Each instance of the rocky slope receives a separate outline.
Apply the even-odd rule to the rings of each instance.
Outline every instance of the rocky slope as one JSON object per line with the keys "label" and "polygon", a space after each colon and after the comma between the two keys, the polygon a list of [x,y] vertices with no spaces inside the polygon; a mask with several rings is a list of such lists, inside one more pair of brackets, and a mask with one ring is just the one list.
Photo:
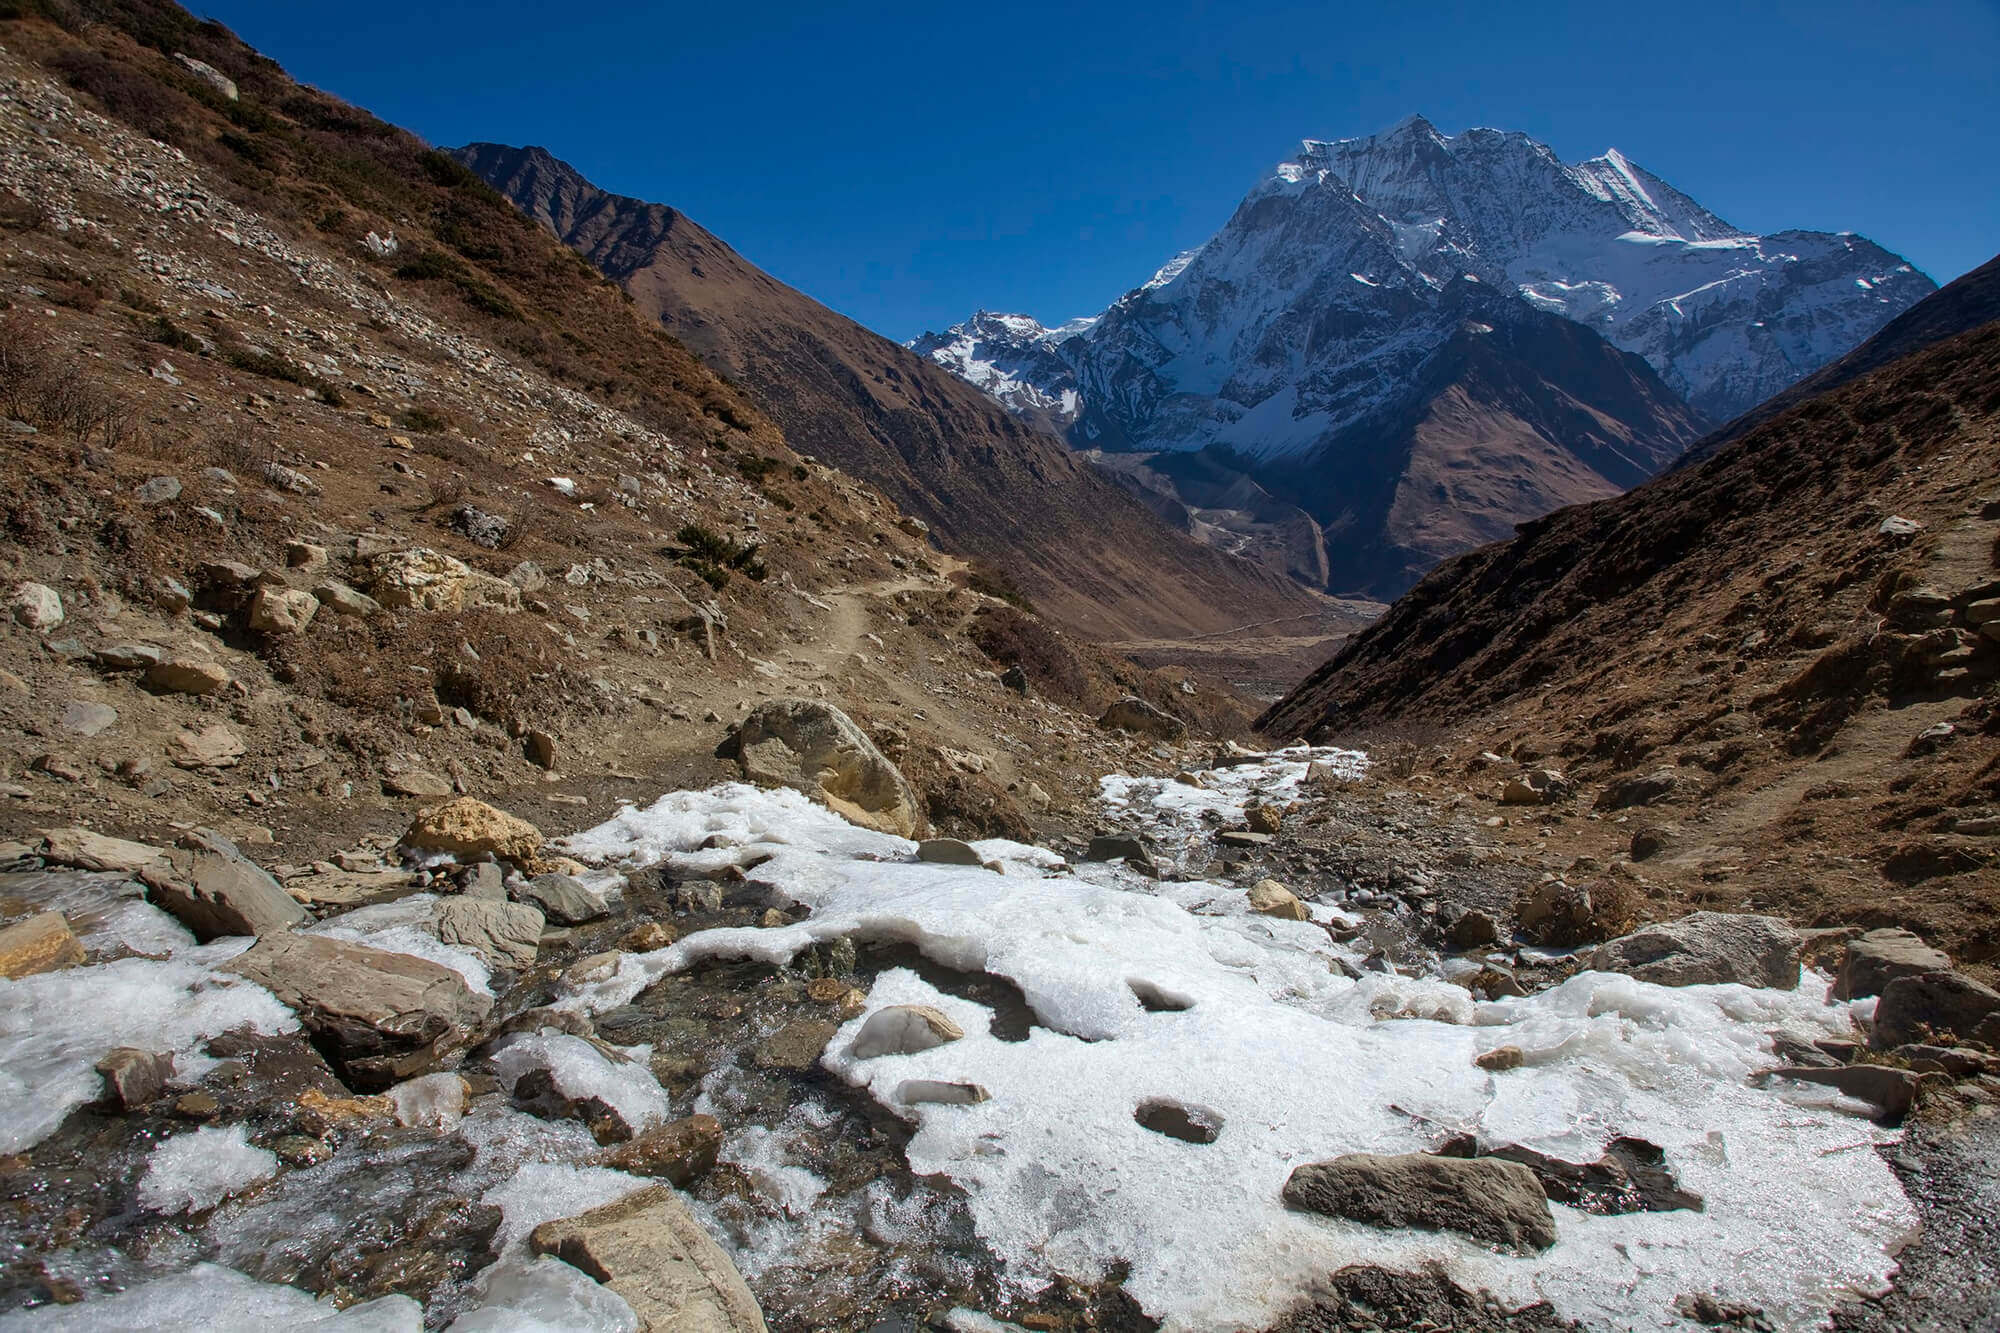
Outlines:
{"label": "rocky slope", "polygon": [[[1450,138],[1416,118],[1373,138],[1306,144],[1255,187],[1216,236],[1096,317],[1051,331],[1019,316],[986,316],[913,346],[1024,410],[1068,419],[1074,445],[1111,450],[1222,450],[1282,499],[1300,504],[1326,527],[1336,586],[1398,591],[1430,563],[1562,503],[1615,492],[1670,461],[1710,423],[1732,417],[1849,350],[1933,287],[1907,264],[1857,236],[1794,232],[1760,238],[1735,229],[1616,154],[1571,166],[1525,135],[1478,129]],[[1463,338],[1486,326],[1504,331],[1496,354],[1515,363],[1465,375]],[[1569,399],[1563,416],[1520,412],[1520,402]],[[1410,432],[1429,416],[1446,459],[1425,461],[1439,446]],[[1436,474],[1445,469],[1471,492],[1452,494]]]}
{"label": "rocky slope", "polygon": [[1285,618],[1307,625],[1339,619],[1289,581],[1191,542],[1166,526],[1050,436],[1023,423],[950,374],[774,280],[691,220],[669,207],[607,194],[543,151],[476,143],[456,156],[629,291],[638,307],[755,395],[797,448],[878,485],[907,512],[927,523],[945,548],[1003,569],[1037,605],[1066,626],[1095,640],[1205,635],[1247,623]]}
{"label": "rocky slope", "polygon": [[[1662,872],[1683,893],[1775,907],[1808,919],[1908,923],[1988,966],[2000,948],[1993,680],[2000,667],[2000,499],[1991,488],[2000,452],[2000,327],[1992,323],[1934,344],[1776,416],[1704,460],[1615,499],[1563,510],[1436,570],[1261,720],[1279,734],[1331,734],[1398,726],[1504,778],[1508,758],[1562,768],[1565,782],[1605,783],[1594,809],[1676,827]],[[1969,298],[1950,287],[1931,299],[1948,313]]]}

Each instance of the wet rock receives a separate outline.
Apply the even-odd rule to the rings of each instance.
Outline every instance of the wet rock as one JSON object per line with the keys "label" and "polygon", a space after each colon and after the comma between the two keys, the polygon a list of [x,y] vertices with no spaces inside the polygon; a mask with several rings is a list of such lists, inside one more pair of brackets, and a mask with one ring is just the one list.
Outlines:
{"label": "wet rock", "polygon": [[1946,1035],[1990,1040],[1984,1029],[2000,1027],[2000,1020],[1988,1022],[2000,1013],[2000,992],[1953,971],[1939,971],[1892,979],[1883,989],[1875,1010],[1871,1045],[1882,1050]]}
{"label": "wet rock", "polygon": [[248,609],[247,622],[250,630],[267,635],[291,635],[303,632],[309,625],[321,604],[310,592],[286,588],[264,587],[255,594]]}
{"label": "wet rock", "polygon": [[1830,993],[1832,998],[1846,1000],[1881,994],[1884,987],[1897,978],[1951,970],[1951,961],[1947,955],[1927,945],[1913,933],[1899,928],[1883,928],[1870,931],[1848,942]]}
{"label": "wet rock", "polygon": [[752,1062],[759,1068],[776,1070],[805,1071],[816,1065],[827,1044],[838,1030],[839,1024],[821,1019],[798,1019],[786,1024],[753,1047]]}
{"label": "wet rock", "polygon": [[618,940],[617,947],[623,951],[637,953],[651,952],[669,947],[677,940],[677,933],[672,926],[662,922],[648,921],[635,926]]}
{"label": "wet rock", "polygon": [[[1711,1327],[1731,1327],[1750,1333],[1769,1333],[1774,1327],[1760,1307],[1738,1302],[1726,1301],[1708,1293],[1690,1293],[1676,1297],[1674,1311],[1693,1321]],[[1884,520],[1888,522],[1906,520]]]}
{"label": "wet rock", "polygon": [[328,579],[316,584],[312,590],[312,595],[325,608],[337,615],[365,619],[381,614],[383,610],[381,603],[340,581]]}
{"label": "wet rock", "polygon": [[1186,732],[1185,724],[1172,715],[1135,696],[1127,696],[1113,703],[1099,718],[1097,724],[1100,728],[1120,730],[1149,736],[1166,741],[1178,741]]}
{"label": "wet rock", "polygon": [[908,838],[921,837],[927,826],[923,803],[902,774],[846,714],[821,700],[777,699],[758,705],[716,751],[719,757],[736,758],[751,781],[796,788],[855,824]]}
{"label": "wet rock", "polygon": [[530,1234],[529,1247],[534,1253],[553,1255],[602,1283],[629,1303],[645,1328],[683,1333],[764,1333],[766,1326],[755,1301],[725,1253],[701,1227],[670,1187],[658,1186],[573,1218],[541,1224]]}
{"label": "wet rock", "polygon": [[78,965],[85,961],[85,952],[60,912],[47,910],[0,929],[0,977],[14,979],[56,971]]}
{"label": "wet rock", "polygon": [[919,861],[967,866],[981,866],[984,860],[975,849],[962,840],[951,838],[933,838],[919,842],[916,856]]}
{"label": "wet rock", "polygon": [[1773,917],[1702,912],[1671,922],[1650,926],[1605,944],[1591,955],[1588,965],[1595,970],[1627,973],[1641,980],[1669,986],[1729,983],[1789,990],[1799,985],[1801,938],[1789,925]]}
{"label": "wet rock", "polygon": [[1186,1142],[1203,1145],[1213,1143],[1219,1136],[1224,1124],[1223,1116],[1209,1108],[1165,1098],[1154,1098],[1143,1101],[1135,1110],[1134,1118],[1137,1123],[1151,1131]]}
{"label": "wet rock", "polygon": [[174,1074],[174,1058],[170,1052],[150,1052],[136,1047],[117,1047],[96,1062],[95,1069],[103,1081],[103,1103],[113,1109],[122,1112],[140,1108],[160,1098]]}
{"label": "wet rock", "polygon": [[229,684],[231,679],[227,671],[212,660],[192,654],[176,652],[169,655],[145,670],[141,680],[152,691],[167,693],[180,693],[200,696],[214,694]]}
{"label": "wet rock", "polygon": [[1273,840],[1272,835],[1245,830],[1223,830],[1216,835],[1217,842],[1226,847],[1242,849],[1259,849],[1269,846]]}
{"label": "wet rock", "polygon": [[884,1008],[871,1015],[856,1034],[851,1049],[853,1057],[864,1059],[896,1054],[908,1054],[930,1049],[964,1037],[962,1029],[942,1011],[928,1005],[896,1005]]}
{"label": "wet rock", "polygon": [[470,797],[463,797],[420,812],[403,836],[402,845],[416,851],[442,852],[466,862],[492,858],[508,861],[524,867],[533,866],[544,840],[539,830],[526,821]]}
{"label": "wet rock", "polygon": [[990,1100],[990,1093],[979,1084],[921,1079],[900,1082],[893,1096],[905,1105],[934,1104],[957,1105],[974,1105]]}
{"label": "wet rock", "polygon": [[665,1179],[683,1189],[715,1166],[724,1133],[719,1122],[706,1114],[697,1114],[652,1128],[629,1141],[598,1156],[599,1165],[633,1174]]}
{"label": "wet rock", "polygon": [[612,1104],[601,1097],[587,1092],[574,1094],[565,1090],[557,1070],[545,1067],[531,1069],[517,1077],[511,1094],[513,1107],[546,1120],[574,1120],[584,1125],[600,1145],[621,1144],[633,1139],[636,1130]]}
{"label": "wet rock", "polygon": [[1247,899],[1251,910],[1256,913],[1296,921],[1305,921],[1311,918],[1305,905],[1288,888],[1274,880],[1266,879],[1259,881],[1248,890]]}
{"label": "wet rock", "polygon": [[516,902],[532,904],[550,921],[566,926],[583,924],[609,916],[609,908],[578,881],[568,875],[549,873],[512,885],[510,892]]}
{"label": "wet rock", "polygon": [[441,942],[470,950],[491,967],[525,969],[535,962],[544,925],[544,914],[532,905],[459,895],[439,901],[433,909],[432,931]]}
{"label": "wet rock", "polygon": [[285,930],[306,920],[306,910],[269,875],[249,859],[228,839],[210,830],[197,829],[180,838],[177,848],[138,872],[147,887],[149,900],[181,922],[202,942],[221,936],[264,935]]}
{"label": "wet rock", "polygon": [[1834,1087],[1844,1094],[1876,1106],[1880,1119],[1888,1123],[1900,1122],[1914,1104],[1922,1077],[1911,1069],[1871,1064],[1854,1064],[1831,1067],[1788,1066],[1769,1071],[1771,1076]]}
{"label": "wet rock", "polygon": [[473,992],[457,973],[426,960],[321,937],[281,933],[269,936],[222,968],[263,985],[296,1012],[348,1085],[363,1091],[377,1091],[457,1059],[471,1044],[493,1006],[490,998]]}
{"label": "wet rock", "polygon": [[1493,1158],[1520,1163],[1534,1172],[1550,1200],[1602,1215],[1683,1210],[1704,1211],[1703,1198],[1681,1188],[1660,1147],[1642,1139],[1623,1137],[1613,1139],[1597,1162],[1580,1164],[1565,1161],[1519,1145],[1507,1145],[1480,1152],[1479,1158]]}
{"label": "wet rock", "polygon": [[38,830],[42,838],[36,850],[44,859],[60,865],[93,871],[133,873],[167,856],[164,848],[99,834],[79,826]]}
{"label": "wet rock", "polygon": [[1642,805],[1650,805],[1670,795],[1679,785],[1679,776],[1673,768],[1663,768],[1644,775],[1636,775],[1614,782],[1601,792],[1594,804],[1595,809],[1603,811],[1619,810]]}
{"label": "wet rock", "polygon": [[521,610],[521,590],[507,581],[475,571],[457,559],[424,547],[379,553],[367,560],[370,592],[383,607],[449,614],[482,609],[510,612]]}
{"label": "wet rock", "polygon": [[35,632],[46,633],[60,627],[65,617],[61,599],[54,589],[40,583],[23,582],[16,585],[10,597],[9,610],[15,622]]}
{"label": "wet rock", "polygon": [[245,742],[235,730],[225,724],[216,723],[197,731],[182,729],[176,733],[169,746],[169,757],[176,766],[186,769],[210,769],[234,767],[248,750]]}
{"label": "wet rock", "polygon": [[1447,1158],[1418,1153],[1398,1155],[1352,1154],[1295,1168],[1282,1190],[1287,1206],[1384,1227],[1458,1231],[1480,1241],[1521,1251],[1541,1251],[1556,1243],[1557,1232],[1544,1189],[1532,1170],[1521,1164],[1489,1158]]}
{"label": "wet rock", "polygon": [[1146,873],[1158,873],[1150,848],[1142,837],[1125,834],[1106,834],[1093,836],[1083,859],[1088,862],[1124,861],[1128,866]]}

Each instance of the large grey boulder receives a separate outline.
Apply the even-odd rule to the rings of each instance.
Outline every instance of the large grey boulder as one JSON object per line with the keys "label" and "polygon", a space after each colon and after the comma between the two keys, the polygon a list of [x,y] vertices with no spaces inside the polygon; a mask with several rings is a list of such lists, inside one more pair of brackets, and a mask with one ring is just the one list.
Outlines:
{"label": "large grey boulder", "polygon": [[432,931],[442,943],[467,949],[491,966],[518,969],[529,967],[535,962],[545,921],[543,913],[532,905],[470,896],[458,896],[440,900],[433,910]]}
{"label": "large grey boulder", "polygon": [[1952,962],[1947,955],[1927,945],[1915,934],[1899,928],[1884,928],[1869,931],[1848,943],[1831,992],[1833,998],[1843,1000],[1879,995],[1890,982],[1900,977],[1950,970]]}
{"label": "large grey boulder", "polygon": [[1673,922],[1655,924],[1604,944],[1591,954],[1588,966],[1596,970],[1626,973],[1644,981],[1670,986],[1729,983],[1788,990],[1798,987],[1802,938],[1785,922],[1768,916],[1700,912]]}
{"label": "large grey boulder", "polygon": [[286,932],[268,936],[222,968],[264,986],[293,1009],[349,1086],[370,1093],[455,1061],[473,1043],[492,1006],[491,998],[472,991],[458,973],[427,960],[324,937]]}
{"label": "large grey boulder", "polygon": [[1169,741],[1177,740],[1185,734],[1185,724],[1167,712],[1135,696],[1128,696],[1113,703],[1098,720],[1098,727],[1127,731]]}
{"label": "large grey boulder", "polygon": [[529,1242],[533,1253],[552,1255],[576,1267],[622,1297],[638,1315],[642,1329],[676,1333],[764,1333],[766,1325],[751,1293],[727,1256],[690,1213],[671,1186],[655,1186],[576,1217],[543,1223],[532,1231]]}
{"label": "large grey boulder", "polygon": [[233,935],[264,935],[303,923],[308,913],[267,873],[252,862],[227,838],[209,829],[196,829],[180,838],[177,848],[139,869],[139,878],[147,885],[151,902],[175,917],[202,941]]}
{"label": "large grey boulder", "polygon": [[776,699],[757,706],[717,751],[719,756],[736,759],[750,780],[798,789],[855,824],[908,838],[921,837],[928,827],[922,801],[903,775],[845,713],[822,700]]}
{"label": "large grey boulder", "polygon": [[1883,989],[1874,1013],[1872,1044],[1883,1050],[1940,1037],[1988,1037],[1988,1030],[2000,1025],[2000,993],[1961,974],[1943,970],[1893,979]]}
{"label": "large grey boulder", "polygon": [[1352,1154],[1295,1168],[1285,1185],[1282,1196],[1287,1206],[1386,1227],[1456,1231],[1488,1243],[1523,1251],[1548,1249],[1558,1236],[1542,1183],[1528,1166],[1501,1159],[1440,1157],[1417,1153],[1400,1155]]}
{"label": "large grey boulder", "polygon": [[549,872],[515,884],[509,892],[516,901],[530,904],[549,920],[561,925],[579,925],[609,916],[609,908],[572,876]]}

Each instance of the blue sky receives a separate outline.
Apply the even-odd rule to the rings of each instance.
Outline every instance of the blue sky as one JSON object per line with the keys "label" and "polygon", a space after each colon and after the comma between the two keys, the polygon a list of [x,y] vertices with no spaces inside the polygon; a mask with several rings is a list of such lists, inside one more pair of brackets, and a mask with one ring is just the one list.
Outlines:
{"label": "blue sky", "polygon": [[1049,322],[1099,310],[1173,254],[1212,235],[1250,185],[1299,140],[1371,133],[1419,111],[1447,132],[1484,124],[1530,132],[1571,161],[1615,147],[1741,227],[1859,230],[1945,282],[2000,251],[2000,1],[1684,6],[1577,4],[1305,5],[1185,2],[918,7],[892,3],[557,6],[520,0],[412,0],[380,6],[325,0],[192,0],[301,77],[446,146],[476,139],[544,145],[608,189],[676,205],[781,279],[899,341],[984,308],[1025,311]]}

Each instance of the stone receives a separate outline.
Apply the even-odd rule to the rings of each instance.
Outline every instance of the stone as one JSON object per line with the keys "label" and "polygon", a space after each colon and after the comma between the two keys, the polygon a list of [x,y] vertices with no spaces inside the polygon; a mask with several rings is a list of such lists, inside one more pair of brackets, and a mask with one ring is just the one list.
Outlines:
{"label": "stone", "polygon": [[133,493],[135,499],[142,505],[153,506],[170,502],[178,498],[182,492],[182,484],[177,478],[170,476],[160,476],[149,479],[136,488]]}
{"label": "stone", "polygon": [[225,560],[211,560],[203,563],[198,570],[199,580],[212,589],[243,589],[255,585],[263,572],[255,567],[237,561]]}
{"label": "stone", "polygon": [[468,949],[489,965],[498,968],[525,969],[535,962],[544,925],[544,914],[532,905],[459,895],[440,900],[433,909],[431,930],[442,943]]}
{"label": "stone", "polygon": [[1628,845],[1628,851],[1632,860],[1637,861],[1649,859],[1667,846],[1669,840],[1666,831],[1655,826],[1646,826],[1635,830]]}
{"label": "stone", "polygon": [[131,874],[166,857],[166,850],[159,847],[99,834],[79,826],[37,830],[42,838],[36,852],[45,859],[61,865],[92,871],[107,871]]}
{"label": "stone", "polygon": [[1458,913],[1446,926],[1446,941],[1451,948],[1462,951],[1485,948],[1497,944],[1501,938],[1501,924],[1489,913],[1475,908]]}
{"label": "stone", "polygon": [[1870,1103],[1876,1107],[1882,1120],[1891,1124],[1903,1119],[1915,1102],[1922,1077],[1911,1069],[1871,1064],[1852,1064],[1829,1067],[1809,1066],[1788,1066],[1769,1071],[1772,1076],[1834,1087],[1845,1095]]}
{"label": "stone", "polygon": [[82,964],[87,956],[60,912],[46,910],[0,929],[0,977],[14,979],[51,972]]}
{"label": "stone", "polygon": [[492,998],[473,992],[456,972],[427,960],[324,937],[283,932],[267,936],[222,968],[263,985],[297,1013],[319,1048],[351,1088],[374,1093],[457,1060],[470,1045],[492,1009]]}
{"label": "stone", "polygon": [[524,751],[528,761],[545,770],[554,770],[557,766],[557,748],[555,739],[550,733],[540,730],[530,730],[523,739]]}
{"label": "stone", "polygon": [[386,794],[425,798],[447,797],[453,795],[454,785],[441,775],[422,769],[403,769],[385,774],[381,780],[382,789]]}
{"label": "stone", "polygon": [[671,925],[662,922],[646,921],[635,926],[619,939],[616,946],[620,951],[640,953],[652,952],[672,946],[677,938],[677,933]]}
{"label": "stone", "polygon": [[806,1071],[816,1065],[821,1054],[838,1029],[839,1024],[821,1019],[798,1019],[787,1024],[757,1044],[752,1053],[753,1062],[758,1068],[797,1071]]}
{"label": "stone", "polygon": [[639,1317],[639,1328],[668,1333],[765,1333],[766,1325],[751,1294],[727,1256],[697,1222],[670,1186],[655,1186],[575,1217],[541,1224],[529,1236],[532,1253],[553,1255],[595,1279],[625,1300]]}
{"label": "stone", "polygon": [[961,1039],[964,1034],[961,1028],[942,1011],[928,1005],[895,1005],[878,1010],[867,1019],[855,1036],[850,1051],[852,1057],[866,1059],[887,1055],[915,1053]]}
{"label": "stone", "polygon": [[1215,1142],[1225,1124],[1221,1114],[1209,1108],[1180,1102],[1169,1098],[1149,1098],[1139,1104],[1134,1113],[1134,1120],[1148,1130],[1189,1143],[1206,1145]]}
{"label": "stone", "polygon": [[1671,794],[1679,786],[1679,776],[1673,768],[1663,768],[1647,774],[1628,777],[1613,783],[1600,793],[1594,804],[1594,809],[1607,811],[1652,804]]}
{"label": "stone", "polygon": [[1271,805],[1253,805],[1246,808],[1245,819],[1251,832],[1275,835],[1281,831],[1283,815],[1279,808]]}
{"label": "stone", "polygon": [[285,543],[283,550],[286,566],[304,573],[314,572],[328,565],[329,553],[326,546],[295,540]]}
{"label": "stone", "polygon": [[385,607],[451,614],[480,609],[513,612],[521,610],[521,590],[512,583],[474,570],[452,557],[424,547],[378,553],[367,561],[370,594]]}
{"label": "stone", "polygon": [[261,471],[262,479],[275,489],[289,494],[306,495],[319,494],[320,488],[306,472],[275,461],[266,462]]}
{"label": "stone", "polygon": [[216,723],[203,728],[198,732],[183,728],[176,733],[169,746],[169,757],[176,766],[187,769],[206,769],[234,767],[248,750],[241,736],[226,724]]}
{"label": "stone", "polygon": [[758,705],[716,751],[719,757],[736,758],[751,781],[796,788],[857,825],[907,838],[920,838],[927,829],[923,802],[901,773],[845,713],[822,700],[775,699]]}
{"label": "stone", "polygon": [[60,627],[64,620],[64,610],[60,597],[51,587],[35,582],[22,582],[13,589],[9,604],[11,615],[17,623],[33,631],[45,633]]}
{"label": "stone", "polygon": [[1598,947],[1587,963],[1594,970],[1621,972],[1652,983],[1670,986],[1730,983],[1789,990],[1799,985],[1802,939],[1794,929],[1777,918],[1745,914],[1699,912],[1676,921],[1649,926]]}
{"label": "stone", "polygon": [[549,873],[513,885],[511,893],[515,901],[534,904],[549,921],[566,926],[585,924],[609,915],[609,908],[578,881],[569,875]]}
{"label": "stone", "polygon": [[87,737],[94,737],[118,722],[119,715],[115,708],[97,702],[84,700],[72,700],[67,706],[60,723],[64,730]]}
{"label": "stone", "polygon": [[461,892],[468,897],[500,901],[506,900],[505,877],[500,867],[492,862],[480,862],[467,868],[462,881]]}
{"label": "stone", "polygon": [[1491,1158],[1436,1157],[1425,1154],[1352,1154],[1295,1168],[1283,1188],[1283,1201],[1290,1207],[1384,1227],[1455,1231],[1487,1243],[1523,1252],[1544,1250],[1556,1243],[1557,1231],[1542,1184],[1531,1169],[1519,1163]]}
{"label": "stone", "polygon": [[250,630],[270,635],[288,635],[304,632],[319,609],[320,603],[311,593],[295,589],[266,587],[257,592],[250,603],[247,620]]}
{"label": "stone", "polygon": [[381,614],[383,610],[381,603],[340,581],[328,579],[316,584],[311,592],[318,602],[336,615],[358,618],[368,618]]}
{"label": "stone", "polygon": [[1474,1063],[1478,1068],[1492,1072],[1502,1072],[1521,1067],[1525,1062],[1525,1053],[1520,1047],[1513,1045],[1504,1045],[1476,1056]]}
{"label": "stone", "polygon": [[1596,918],[1590,888],[1558,879],[1544,881],[1522,892],[1515,901],[1515,915],[1523,935],[1533,942],[1558,947],[1566,947],[1603,938],[1595,929]]}
{"label": "stone", "polygon": [[1553,769],[1538,768],[1524,770],[1509,780],[1504,787],[1501,796],[1502,803],[1513,805],[1537,805],[1553,802],[1570,794],[1572,787],[1563,774]]}
{"label": "stone", "polygon": [[1952,963],[1947,955],[1927,945],[1913,933],[1899,928],[1883,928],[1870,931],[1848,942],[1830,993],[1832,999],[1847,1000],[1882,994],[1884,987],[1897,978],[1951,970]]}
{"label": "stone", "polygon": [[544,840],[541,832],[530,823],[470,797],[462,797],[420,812],[403,836],[402,845],[416,851],[442,852],[466,863],[491,857],[528,867],[535,862]]}
{"label": "stone", "polygon": [[966,842],[951,838],[934,838],[920,842],[917,849],[918,861],[967,866],[976,866],[984,864],[984,858]]}
{"label": "stone", "polygon": [[506,580],[524,593],[534,593],[544,590],[548,585],[548,578],[539,565],[532,561],[525,560],[516,564],[506,576]]}
{"label": "stone", "polygon": [[1269,846],[1273,840],[1272,835],[1246,830],[1223,830],[1216,835],[1216,840],[1224,846],[1243,849],[1259,849]]}
{"label": "stone", "polygon": [[1117,833],[1093,836],[1084,857],[1085,862],[1104,862],[1121,860],[1133,868],[1149,874],[1156,873],[1156,866],[1149,847],[1142,837]]}
{"label": "stone", "polygon": [[202,941],[224,936],[264,935],[283,931],[306,920],[307,911],[267,873],[244,856],[230,840],[211,830],[197,829],[183,836],[174,850],[138,871],[154,905],[171,914]]}
{"label": "stone", "polygon": [[636,1175],[666,1179],[677,1187],[686,1188],[714,1167],[724,1135],[720,1123],[709,1115],[697,1114],[648,1129],[626,1143],[599,1154],[596,1164]]}
{"label": "stone", "polygon": [[155,644],[126,642],[106,646],[94,651],[93,658],[99,667],[108,670],[142,670],[158,663],[165,657],[165,650]]}
{"label": "stone", "polygon": [[200,696],[213,694],[229,684],[231,677],[225,669],[212,660],[189,653],[175,652],[146,669],[142,677],[144,685],[157,692],[190,694]]}
{"label": "stone", "polygon": [[1948,1035],[1964,1038],[1988,1039],[1978,1031],[1989,1017],[2000,1013],[2000,992],[1953,971],[1938,971],[1891,979],[1882,991],[1875,1010],[1870,1044],[1881,1050]]}
{"label": "stone", "polygon": [[1265,879],[1259,881],[1248,890],[1247,898],[1251,910],[1258,914],[1296,921],[1310,920],[1308,909],[1289,889],[1275,880]]}
{"label": "stone", "polygon": [[96,1062],[95,1070],[103,1080],[103,1103],[120,1112],[137,1109],[159,1099],[175,1072],[174,1057],[170,1052],[151,1052],[135,1047],[117,1047]]}
{"label": "stone", "polygon": [[906,1105],[933,1104],[956,1105],[974,1105],[990,1100],[990,1092],[979,1084],[922,1079],[913,1079],[900,1082],[894,1092],[895,1099]]}
{"label": "stone", "polygon": [[1682,1189],[1660,1146],[1634,1136],[1613,1138],[1597,1162],[1573,1163],[1513,1143],[1464,1155],[1515,1162],[1527,1167],[1536,1175],[1549,1199],[1597,1215],[1705,1209],[1702,1197]]}
{"label": "stone", "polygon": [[1892,515],[1882,519],[1876,530],[1879,535],[1900,538],[1907,538],[1922,531],[1924,525],[1920,522],[1897,515]]}
{"label": "stone", "polygon": [[1186,732],[1185,724],[1172,715],[1135,696],[1127,696],[1113,703],[1099,718],[1097,724],[1100,728],[1121,730],[1149,736],[1166,741],[1179,740]]}
{"label": "stone", "polygon": [[68,783],[82,783],[88,779],[88,772],[73,756],[58,752],[48,752],[39,755],[31,761],[31,769]]}

